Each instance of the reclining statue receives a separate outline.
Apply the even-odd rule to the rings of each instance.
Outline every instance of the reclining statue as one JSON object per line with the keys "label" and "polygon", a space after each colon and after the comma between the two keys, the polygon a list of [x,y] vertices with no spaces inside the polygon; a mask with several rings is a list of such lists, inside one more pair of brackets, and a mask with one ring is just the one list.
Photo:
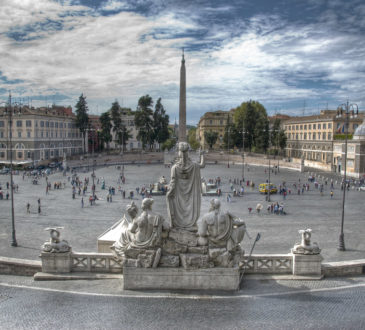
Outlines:
{"label": "reclining statue", "polygon": [[246,229],[245,222],[231,214],[230,212],[220,210],[220,201],[217,199],[211,199],[211,206],[209,212],[202,217],[198,222],[198,232],[199,236],[198,245],[208,245],[211,247],[225,247],[229,251],[234,251],[240,248],[240,242],[243,240]]}
{"label": "reclining statue", "polygon": [[119,240],[114,243],[112,249],[117,256],[118,257],[123,257],[127,249],[152,249],[158,247],[161,243],[163,219],[160,215],[156,215],[152,213],[152,209],[153,199],[149,198],[145,198],[142,202],[142,212],[138,217],[138,209],[134,202],[127,206],[127,211],[131,219],[130,223],[126,218],[123,219],[122,230]]}

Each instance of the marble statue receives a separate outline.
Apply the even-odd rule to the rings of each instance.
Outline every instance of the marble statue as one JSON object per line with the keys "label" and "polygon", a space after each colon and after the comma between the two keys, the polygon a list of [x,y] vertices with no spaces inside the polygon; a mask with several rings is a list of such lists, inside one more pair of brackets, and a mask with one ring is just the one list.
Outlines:
{"label": "marble statue", "polygon": [[178,154],[179,158],[176,164],[174,164],[171,170],[171,179],[167,195],[167,208],[171,227],[181,229],[185,229],[191,231],[196,231],[197,229],[196,223],[200,215],[201,199],[201,179],[200,168],[205,167],[204,156],[199,151],[200,157],[200,164],[192,162],[188,155],[189,145],[185,142],[179,142],[178,147]]}
{"label": "marble statue", "polygon": [[299,230],[299,234],[301,234],[301,242],[295,244],[293,250],[292,248],[292,253],[295,254],[305,254],[309,255],[320,254],[320,250],[317,243],[313,242],[312,244],[311,241],[311,237],[312,229],[308,229],[304,230]]}
{"label": "marble statue", "polygon": [[127,206],[127,212],[131,219],[130,223],[124,216],[122,227],[122,231],[119,240],[113,244],[112,249],[117,258],[124,260],[130,258],[133,254],[137,259],[139,254],[143,254],[147,250],[157,250],[161,244],[162,234],[162,230],[164,223],[163,218],[159,215],[152,213],[152,209],[153,199],[149,198],[143,199],[141,208],[142,212],[138,217],[138,209],[134,202]]}
{"label": "marble statue", "polygon": [[63,229],[63,227],[53,227],[51,228],[46,228],[45,230],[50,232],[50,240],[46,242],[42,245],[42,251],[45,252],[56,253],[69,252],[71,249],[71,247],[66,240],[60,240],[60,233],[59,229]]}
{"label": "marble statue", "polygon": [[246,229],[245,222],[226,211],[221,211],[220,207],[221,205],[219,199],[211,199],[211,206],[209,212],[200,219],[198,223],[198,234],[199,236],[198,245],[208,245],[214,247],[223,247],[227,249],[227,251],[234,251],[240,248],[240,242],[243,240]]}

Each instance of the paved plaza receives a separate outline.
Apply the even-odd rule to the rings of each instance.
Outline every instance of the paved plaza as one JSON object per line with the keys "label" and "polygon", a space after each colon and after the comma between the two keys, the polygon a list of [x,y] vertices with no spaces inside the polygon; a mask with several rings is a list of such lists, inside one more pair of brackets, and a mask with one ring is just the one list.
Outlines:
{"label": "paved plaza", "polygon": [[69,281],[35,282],[28,277],[0,275],[0,329],[156,329],[363,329],[365,325],[364,317],[365,309],[365,277],[351,277],[318,281],[276,281],[246,277],[243,290],[234,294],[207,294],[196,292],[173,293],[153,292],[130,292],[121,290],[121,280]]}
{"label": "paved plaza", "polygon": [[[84,208],[80,207],[82,195],[72,199],[71,183],[59,172],[50,175],[48,179],[52,185],[52,189],[46,195],[46,181],[43,177],[37,185],[32,184],[31,178],[14,175],[15,184],[19,186],[18,192],[14,192],[16,232],[19,247],[10,247],[11,235],[11,225],[10,200],[0,200],[0,247],[2,256],[32,259],[38,259],[41,244],[48,239],[49,235],[44,229],[50,226],[65,226],[61,236],[68,241],[76,252],[91,252],[97,250],[96,243],[97,237],[121,218],[130,199],[124,199],[118,189],[119,185],[128,193],[134,191],[134,200],[139,207],[143,197],[136,194],[136,187],[148,186],[164,175],[169,182],[171,170],[163,165],[126,165],[124,171],[126,179],[125,185],[117,182],[121,171],[114,166],[96,168],[96,173],[99,183],[96,188],[96,193],[99,199],[94,206],[89,206],[88,199],[92,180],[90,171],[78,173],[80,179],[90,178],[89,190],[84,197]],[[279,194],[271,196],[271,200],[283,202],[286,215],[277,215],[267,212],[265,197],[258,192],[258,185],[266,181],[268,174],[264,172],[266,167],[249,165],[245,167],[245,180],[251,180],[256,184],[254,189],[245,186],[244,197],[233,197],[231,203],[226,202],[226,193],[231,191],[229,179],[240,178],[242,174],[242,165],[208,165],[202,171],[202,176],[207,179],[213,179],[220,176],[222,180],[222,208],[230,211],[246,221],[249,234],[252,238],[260,231],[262,239],[257,243],[254,253],[287,253],[300,238],[298,229],[313,228],[313,241],[317,241],[322,249],[322,253],[326,261],[334,261],[364,258],[365,254],[365,216],[365,192],[350,189],[347,194],[345,214],[345,234],[346,252],[337,251],[342,205],[342,192],[339,184],[335,185],[333,200],[330,196],[330,185],[325,186],[323,197],[311,182],[310,190],[298,195],[293,183],[308,183],[308,173],[301,173],[297,171],[281,168],[279,174],[271,173],[271,181],[278,186],[283,180],[292,191],[285,199]],[[154,196],[153,210],[167,217],[165,196]],[[117,190],[111,204],[106,199],[108,191],[101,189],[101,179],[105,178],[106,188],[112,186]],[[201,215],[209,209],[210,197],[202,197]],[[9,177],[2,175],[0,181],[5,191]],[[247,252],[252,243],[246,235],[243,244]],[[255,210],[257,203],[263,203],[263,209],[258,215]],[[62,182],[62,188],[53,190],[54,182]],[[37,199],[41,198],[41,215],[37,211]],[[26,205],[29,201],[31,207],[28,215]],[[247,210],[252,207],[252,214]],[[233,186],[239,190],[238,185]]]}

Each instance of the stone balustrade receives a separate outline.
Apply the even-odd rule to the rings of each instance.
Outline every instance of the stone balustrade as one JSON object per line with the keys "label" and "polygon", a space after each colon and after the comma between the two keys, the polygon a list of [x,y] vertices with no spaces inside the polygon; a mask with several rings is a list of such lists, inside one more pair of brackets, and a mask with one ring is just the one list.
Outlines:
{"label": "stone balustrade", "polygon": [[122,273],[122,267],[121,262],[115,259],[111,253],[71,253],[71,271],[76,272],[89,272]]}
{"label": "stone balustrade", "polygon": [[293,271],[293,254],[273,254],[267,255],[261,254],[257,254],[250,257],[245,257],[245,273],[250,274],[291,274]]}

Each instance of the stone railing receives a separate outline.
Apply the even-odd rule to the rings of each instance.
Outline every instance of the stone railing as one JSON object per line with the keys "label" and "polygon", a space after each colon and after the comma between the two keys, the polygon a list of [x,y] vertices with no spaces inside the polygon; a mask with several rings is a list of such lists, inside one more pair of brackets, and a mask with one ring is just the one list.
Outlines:
{"label": "stone railing", "polygon": [[110,253],[71,253],[71,271],[76,272],[94,272],[117,273],[122,273],[122,266],[120,262],[114,258],[114,256]]}
{"label": "stone railing", "polygon": [[249,274],[253,273],[258,274],[291,274],[293,271],[293,254],[278,254],[264,255],[258,254],[256,255],[252,255],[250,258],[246,257],[245,260],[245,273]]}

